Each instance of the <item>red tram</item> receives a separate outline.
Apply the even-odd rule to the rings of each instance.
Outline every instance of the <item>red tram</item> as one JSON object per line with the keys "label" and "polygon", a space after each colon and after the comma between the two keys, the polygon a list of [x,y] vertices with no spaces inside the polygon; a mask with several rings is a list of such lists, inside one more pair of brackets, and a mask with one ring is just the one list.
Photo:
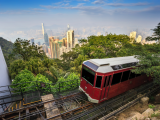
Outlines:
{"label": "red tram", "polygon": [[82,66],[81,77],[81,82],[79,88],[79,90],[84,92],[88,97],[88,100],[91,102],[95,103],[99,103],[116,96],[129,90],[151,81],[145,74],[136,74],[131,72],[132,66],[136,66],[137,62],[138,64],[138,59],[134,58],[134,56],[128,56],[126,57],[121,57],[102,59],[91,59],[83,62]]}

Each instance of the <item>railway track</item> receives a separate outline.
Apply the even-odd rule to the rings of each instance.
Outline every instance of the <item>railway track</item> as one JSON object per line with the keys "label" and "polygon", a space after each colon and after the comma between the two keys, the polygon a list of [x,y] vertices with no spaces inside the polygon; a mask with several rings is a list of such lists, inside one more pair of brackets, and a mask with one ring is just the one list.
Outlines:
{"label": "railway track", "polygon": [[[73,120],[96,120],[100,118],[104,120],[108,119],[124,110],[139,101],[141,97],[146,96],[151,94],[160,88],[159,86],[156,86],[152,83],[150,83],[129,91],[114,98],[108,100],[99,104],[95,104],[90,102],[87,100],[87,96],[80,92],[68,95],[69,96],[59,96],[59,98],[49,100],[42,102],[37,103],[35,104],[27,105],[26,107],[18,109],[13,111],[7,112],[0,114],[0,118],[4,118],[7,120],[14,120],[21,119],[19,120],[28,119],[35,120],[38,118],[36,117],[41,117],[42,120],[51,120],[56,119]],[[46,118],[45,114],[48,112],[52,111],[58,108],[60,113],[50,118]],[[52,103],[52,106],[48,108],[44,108],[43,104],[47,104],[48,103]],[[24,112],[28,109],[29,109],[29,113]],[[138,97],[136,96],[140,94],[144,94]],[[12,115],[16,114],[15,115],[15,116]]]}

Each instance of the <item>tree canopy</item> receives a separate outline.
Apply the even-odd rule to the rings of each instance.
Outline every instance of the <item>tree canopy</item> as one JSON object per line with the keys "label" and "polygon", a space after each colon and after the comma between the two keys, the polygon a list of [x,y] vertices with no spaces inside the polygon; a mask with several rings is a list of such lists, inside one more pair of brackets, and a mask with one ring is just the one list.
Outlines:
{"label": "tree canopy", "polygon": [[35,58],[39,58],[41,59],[46,58],[46,54],[45,56],[43,49],[42,51],[41,47],[38,47],[33,44],[31,45],[29,40],[22,39],[18,38],[18,40],[17,38],[13,45],[13,50],[12,54],[13,56],[18,55],[24,60],[27,61],[31,58],[33,57]]}
{"label": "tree canopy", "polygon": [[160,41],[160,23],[159,22],[157,26],[156,27],[156,28],[150,30],[153,30],[153,35],[152,36],[148,36],[146,39],[147,41],[158,40]]}

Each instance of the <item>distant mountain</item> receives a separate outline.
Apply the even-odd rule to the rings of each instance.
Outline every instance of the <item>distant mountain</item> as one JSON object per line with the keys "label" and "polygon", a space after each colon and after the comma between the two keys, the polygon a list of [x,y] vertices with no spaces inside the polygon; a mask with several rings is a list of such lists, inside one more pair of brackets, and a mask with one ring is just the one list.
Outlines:
{"label": "distant mountain", "polygon": [[8,58],[9,54],[11,54],[13,47],[13,43],[8,41],[5,39],[1,37],[0,38],[0,45],[4,55],[7,65],[9,65],[9,59]]}

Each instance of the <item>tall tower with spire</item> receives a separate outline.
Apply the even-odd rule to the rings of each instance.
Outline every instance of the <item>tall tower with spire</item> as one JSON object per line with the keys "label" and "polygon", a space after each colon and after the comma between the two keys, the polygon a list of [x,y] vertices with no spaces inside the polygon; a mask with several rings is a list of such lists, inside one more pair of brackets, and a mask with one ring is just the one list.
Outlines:
{"label": "tall tower with spire", "polygon": [[42,32],[44,39],[45,44],[48,46],[49,46],[49,42],[48,35],[45,30],[44,25],[44,23],[42,23]]}
{"label": "tall tower with spire", "polygon": [[68,23],[67,27],[69,31],[70,29],[70,27]]}
{"label": "tall tower with spire", "polygon": [[44,35],[45,32],[44,27],[44,23],[42,23],[42,34]]}

